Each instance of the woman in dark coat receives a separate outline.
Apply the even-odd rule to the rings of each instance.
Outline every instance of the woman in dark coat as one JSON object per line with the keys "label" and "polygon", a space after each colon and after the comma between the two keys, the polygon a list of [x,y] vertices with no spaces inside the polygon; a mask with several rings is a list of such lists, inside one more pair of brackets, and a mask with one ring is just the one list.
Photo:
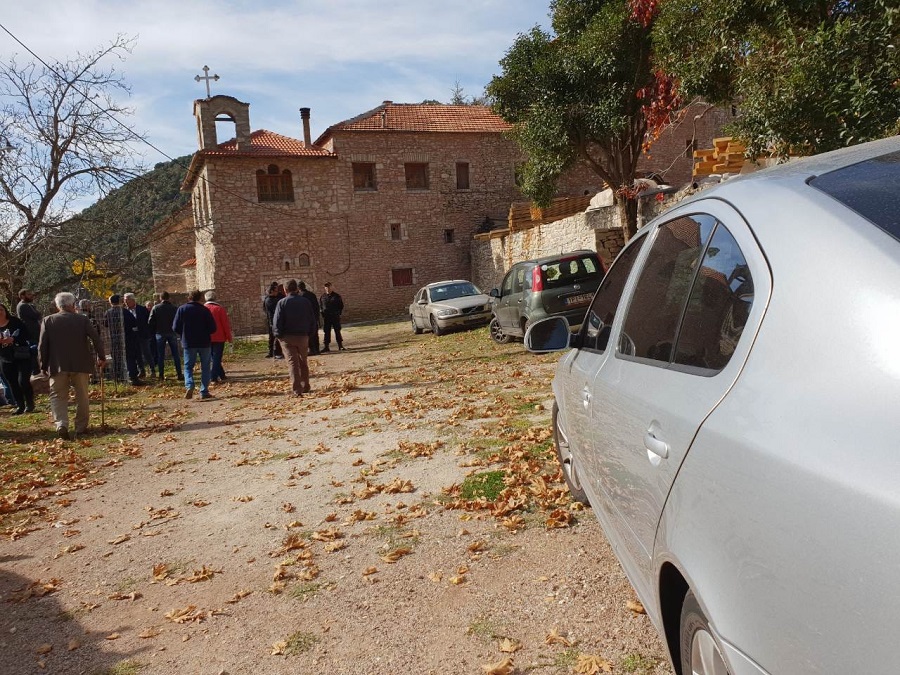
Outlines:
{"label": "woman in dark coat", "polygon": [[32,369],[31,354],[17,358],[16,351],[24,352],[23,347],[30,350],[30,344],[28,340],[28,330],[23,322],[15,316],[11,314],[6,306],[0,302],[0,367],[18,407],[12,414],[21,414],[34,411],[34,395],[30,380]]}

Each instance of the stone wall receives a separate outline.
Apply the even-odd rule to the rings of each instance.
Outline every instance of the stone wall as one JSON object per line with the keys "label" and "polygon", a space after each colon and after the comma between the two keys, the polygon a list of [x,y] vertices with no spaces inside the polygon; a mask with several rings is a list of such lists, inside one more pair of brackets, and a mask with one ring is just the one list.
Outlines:
{"label": "stone wall", "polygon": [[[472,281],[485,291],[500,285],[504,275],[513,264],[520,261],[582,249],[589,249],[596,252],[607,267],[613,262],[625,243],[624,235],[617,208],[611,206],[576,214],[571,217],[518,232],[489,238],[482,235],[471,243]],[[645,224],[680,200],[680,196],[671,196],[661,203],[653,198],[640,200],[639,225]]]}

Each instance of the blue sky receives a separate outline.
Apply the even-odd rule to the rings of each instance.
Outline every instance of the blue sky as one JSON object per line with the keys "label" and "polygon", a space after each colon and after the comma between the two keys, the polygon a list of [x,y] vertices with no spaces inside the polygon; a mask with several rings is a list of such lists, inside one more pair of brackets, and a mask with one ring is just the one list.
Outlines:
{"label": "blue sky", "polygon": [[[313,139],[329,125],[373,108],[385,100],[408,103],[429,99],[447,101],[457,80],[468,95],[479,94],[499,68],[498,62],[515,38],[535,25],[548,26],[549,0],[479,0],[463,3],[434,0],[333,1],[273,0],[267,2],[234,0],[33,0],[29,2],[5,2],[0,22],[44,60],[69,58],[79,52],[89,52],[120,34],[137,37],[132,55],[123,63],[116,63],[133,90],[129,104],[135,112],[128,122],[171,158],[196,151],[196,130],[191,102],[206,95],[204,85],[193,80],[205,64],[222,78],[211,85],[213,93],[227,94],[250,103],[251,127],[303,138],[298,108],[310,106]],[[31,58],[7,35],[0,32],[0,58]],[[167,159],[146,146],[141,150],[148,165]]]}

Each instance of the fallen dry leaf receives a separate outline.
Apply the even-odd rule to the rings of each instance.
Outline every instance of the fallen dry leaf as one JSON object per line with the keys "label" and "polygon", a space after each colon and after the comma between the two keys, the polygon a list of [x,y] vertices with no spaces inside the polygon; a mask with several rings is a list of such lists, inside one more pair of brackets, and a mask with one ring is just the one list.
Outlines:
{"label": "fallen dry leaf", "polygon": [[400,547],[381,556],[381,559],[388,563],[394,563],[398,561],[403,556],[411,554],[412,550],[407,547]]}
{"label": "fallen dry leaf", "polygon": [[376,567],[372,566],[365,569],[362,573],[363,576],[368,576],[374,574],[378,572],[378,570]]}
{"label": "fallen dry leaf", "polygon": [[602,672],[611,673],[613,667],[611,663],[595,655],[580,653],[577,658],[577,662],[574,668],[574,672],[584,675],[595,675]]}
{"label": "fallen dry leaf", "polygon": [[73,638],[68,641],[67,648],[68,651],[72,651],[76,650],[81,647],[81,642],[77,639]]}
{"label": "fallen dry leaf", "polygon": [[501,661],[494,664],[481,665],[485,675],[511,675],[514,670],[514,664],[511,658],[507,657]]}
{"label": "fallen dry leaf", "polygon": [[238,502],[247,503],[253,501],[254,497],[249,495],[244,495],[242,496],[234,497],[233,500]]}
{"label": "fallen dry leaf", "polygon": [[169,570],[167,564],[163,563],[160,563],[153,566],[152,571],[153,578],[160,581],[165,579],[169,574]]}
{"label": "fallen dry leaf", "polygon": [[114,632],[110,634],[105,637],[106,640],[111,641],[116,640],[120,638],[120,634]]}
{"label": "fallen dry leaf", "polygon": [[41,655],[50,653],[54,647],[50,643],[45,643],[40,645],[35,649],[35,653]]}
{"label": "fallen dry leaf", "polygon": [[504,638],[500,643],[498,647],[500,652],[507,653],[514,653],[520,649],[521,649],[522,645],[520,642],[513,640],[509,638]]}
{"label": "fallen dry leaf", "polygon": [[628,600],[626,603],[626,608],[631,611],[637,614],[646,614],[646,611],[644,607],[639,601],[633,600]]}
{"label": "fallen dry leaf", "polygon": [[284,655],[288,645],[287,641],[280,641],[272,645],[271,655]]}
{"label": "fallen dry leaf", "polygon": [[161,634],[161,632],[158,628],[154,627],[148,627],[139,633],[138,637],[142,639],[147,639],[155,637]]}
{"label": "fallen dry leaf", "polygon": [[567,647],[571,647],[572,645],[571,641],[559,633],[557,628],[554,627],[549,634],[546,635],[545,640],[545,644],[549,645],[558,644]]}
{"label": "fallen dry leaf", "polygon": [[439,582],[442,580],[443,576],[441,572],[432,572],[428,574],[428,578],[432,581],[435,582]]}

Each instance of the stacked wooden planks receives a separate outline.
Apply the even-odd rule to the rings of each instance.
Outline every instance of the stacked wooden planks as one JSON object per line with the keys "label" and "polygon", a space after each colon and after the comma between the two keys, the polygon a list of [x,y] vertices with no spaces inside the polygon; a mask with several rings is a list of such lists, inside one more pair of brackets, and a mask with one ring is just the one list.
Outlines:
{"label": "stacked wooden planks", "polygon": [[583,211],[589,206],[592,195],[554,198],[549,207],[539,207],[530,202],[513,202],[510,207],[508,218],[509,232],[521,231],[539,225],[557,221]]}
{"label": "stacked wooden planks", "polygon": [[723,173],[740,173],[746,161],[745,155],[746,147],[741,143],[731,137],[713,138],[714,147],[710,149],[695,150],[693,154],[695,161],[692,174],[694,178]]}

